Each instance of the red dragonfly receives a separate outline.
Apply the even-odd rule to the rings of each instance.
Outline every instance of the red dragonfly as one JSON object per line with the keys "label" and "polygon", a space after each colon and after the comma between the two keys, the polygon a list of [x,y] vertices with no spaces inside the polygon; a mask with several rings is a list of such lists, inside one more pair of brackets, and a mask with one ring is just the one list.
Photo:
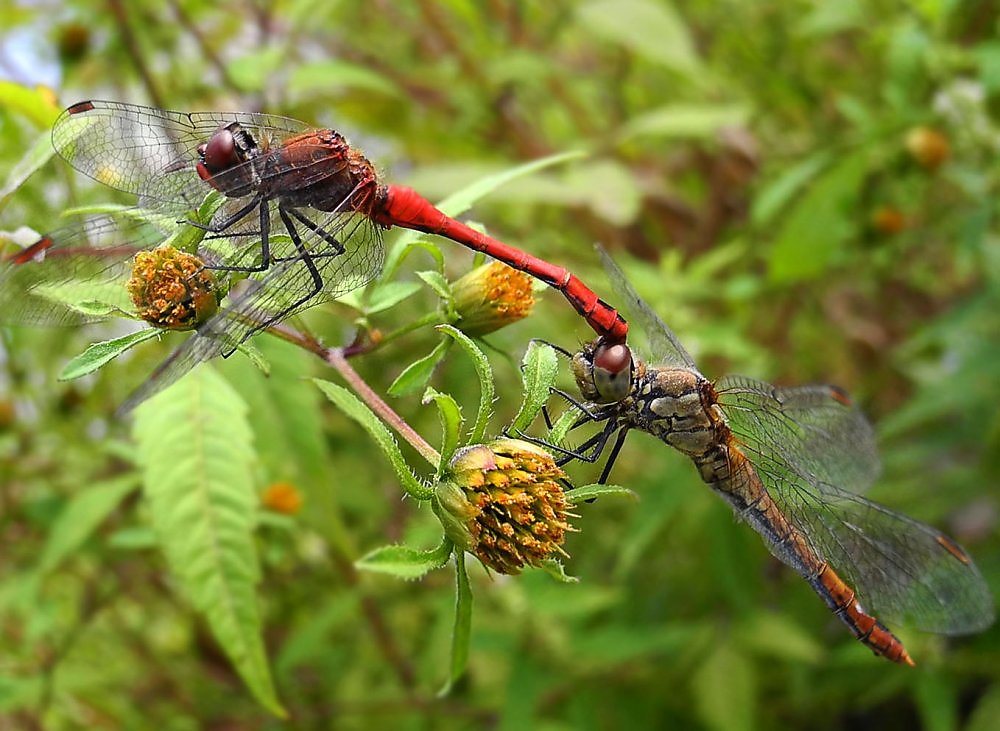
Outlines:
{"label": "red dragonfly", "polygon": [[[560,290],[597,333],[617,342],[625,339],[628,327],[620,315],[568,271],[493,239],[442,213],[412,189],[380,183],[370,162],[334,130],[314,128],[293,119],[260,113],[176,112],[110,101],[84,101],[67,108],[54,123],[52,138],[55,150],[77,170],[110,187],[139,196],[136,208],[89,218],[77,226],[53,232],[8,259],[10,265],[0,273],[0,320],[16,324],[73,324],[96,318],[82,307],[68,307],[51,297],[53,287],[71,285],[80,302],[108,301],[108,290],[123,277],[135,253],[161,242],[178,223],[198,238],[197,253],[207,267],[219,274],[246,277],[217,314],[205,321],[130,400],[129,407],[168,385],[201,361],[230,354],[246,339],[297,312],[365,285],[380,272],[383,261],[382,230],[395,226],[443,236],[502,261]],[[213,201],[204,223],[196,223],[191,215]]]}
{"label": "red dragonfly", "polygon": [[573,370],[579,390],[587,401],[585,421],[603,421],[605,427],[570,457],[596,461],[610,442],[611,453],[600,480],[604,482],[629,430],[644,430],[691,458],[704,481],[730,504],[737,516],[759,532],[773,555],[799,573],[859,640],[877,654],[899,663],[914,664],[900,641],[876,616],[941,634],[966,634],[987,628],[994,620],[994,605],[989,589],[967,552],[945,534],[858,495],[875,481],[880,468],[872,427],[843,390],[830,386],[780,387],[738,376],[727,376],[714,383],[706,379],[673,333],[633,289],[624,274],[603,250],[599,250],[613,287],[628,306],[624,310],[645,332],[658,365],[644,363],[628,346],[598,338],[573,356]]}

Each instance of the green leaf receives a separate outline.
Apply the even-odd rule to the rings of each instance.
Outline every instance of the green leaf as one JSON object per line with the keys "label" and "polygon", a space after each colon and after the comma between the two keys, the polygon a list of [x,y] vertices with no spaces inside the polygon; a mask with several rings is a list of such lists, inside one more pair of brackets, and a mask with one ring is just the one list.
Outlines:
{"label": "green leaf", "polygon": [[56,103],[56,96],[49,88],[41,86],[35,86],[31,87],[5,80],[0,80],[0,107],[19,114],[27,118],[40,129],[47,130],[51,128],[60,111]]}
{"label": "green leaf", "polygon": [[382,421],[362,402],[346,389],[332,383],[318,379],[312,379],[322,392],[343,412],[366,429],[388,458],[407,493],[419,500],[429,500],[433,495],[433,488],[422,483],[411,470],[404,459],[394,437]]}
{"label": "green leaf", "polygon": [[473,444],[481,443],[485,433],[491,413],[492,406],[495,396],[495,391],[492,372],[487,357],[471,339],[459,330],[449,325],[441,325],[436,328],[453,338],[466,352],[472,360],[479,378],[481,391],[479,407],[476,420],[471,431],[469,442]]}
{"label": "green leaf", "polygon": [[[448,216],[457,217],[469,210],[478,200],[509,182],[559,164],[586,156],[584,151],[570,151],[549,156],[513,167],[508,170],[486,176],[449,196],[437,204],[437,208]],[[384,269],[384,277],[391,278],[402,260],[404,254],[423,233],[412,231],[408,231],[398,237],[386,258]]]}
{"label": "green leaf", "polygon": [[257,700],[275,715],[286,715],[275,693],[265,652],[255,587],[261,578],[253,535],[257,498],[253,475],[255,459],[246,406],[230,385],[209,367],[200,366],[171,387],[136,408],[134,431],[153,526],[171,569],[194,607],[206,617],[212,632]]}
{"label": "green leaf", "polygon": [[563,444],[567,435],[580,416],[580,412],[574,407],[563,412],[557,419],[547,437],[549,441],[555,444]]}
{"label": "green leaf", "polygon": [[921,728],[927,731],[952,731],[959,728],[959,705],[954,680],[946,674],[927,669],[916,677],[915,699],[922,721]]}
{"label": "green leaf", "polygon": [[159,336],[162,331],[155,328],[146,328],[121,337],[92,344],[84,352],[70,360],[64,367],[58,377],[59,381],[67,381],[82,377],[97,370],[126,351],[145,341]]}
{"label": "green leaf", "polygon": [[237,345],[237,349],[265,376],[270,376],[271,372],[271,365],[269,361],[258,347],[250,341],[246,341]]}
{"label": "green leaf", "polygon": [[580,7],[577,12],[578,21],[596,35],[619,44],[652,61],[660,63],[669,68],[693,76],[701,69],[689,30],[680,15],[668,4],[651,2],[647,0],[595,0]]}
{"label": "green leaf", "polygon": [[442,429],[442,443],[440,451],[440,469],[448,464],[457,447],[463,420],[460,408],[454,398],[449,395],[438,392],[432,388],[428,388],[423,397],[422,402],[426,405],[431,399],[435,402],[438,408],[440,422]]}
{"label": "green leaf", "polygon": [[420,290],[422,286],[416,282],[406,282],[388,281],[373,287],[371,292],[363,309],[365,314],[370,315],[384,311],[405,300]]}
{"label": "green leaf", "polygon": [[294,96],[303,97],[334,90],[347,89],[377,92],[388,96],[397,97],[401,95],[401,89],[389,79],[374,71],[368,66],[363,66],[337,60],[326,60],[297,65],[289,77],[287,91]]}
{"label": "green leaf", "polygon": [[568,501],[572,503],[578,503],[599,497],[608,496],[614,496],[627,497],[637,501],[639,498],[635,492],[629,489],[615,485],[594,483],[565,491],[565,495]]}
{"label": "green leaf", "polygon": [[422,280],[440,297],[446,300],[450,300],[452,296],[451,287],[447,279],[440,273],[436,271],[420,271],[415,274]]}
{"label": "green leaf", "polygon": [[473,598],[465,564],[466,558],[464,551],[458,550],[455,555],[456,575],[456,594],[455,619],[453,632],[449,676],[444,686],[439,693],[439,697],[448,695],[454,685],[464,674],[467,666],[471,634],[471,627]]}
{"label": "green leaf", "polygon": [[632,118],[630,122],[624,126],[619,136],[619,140],[642,136],[698,139],[713,138],[722,127],[745,125],[750,115],[750,108],[742,104],[719,105],[702,105],[674,104],[658,108]]}
{"label": "green leaf", "polygon": [[81,546],[122,500],[140,485],[138,474],[127,474],[120,477],[92,485],[72,497],[62,509],[51,527],[39,563],[39,572],[43,574],[50,572]]}
{"label": "green leaf", "polygon": [[517,179],[566,162],[586,157],[587,153],[579,150],[558,153],[515,166],[509,169],[486,176],[442,200],[437,206],[445,214],[454,217],[466,212],[479,200],[504,185]]}
{"label": "green leaf", "polygon": [[786,170],[774,180],[765,185],[755,197],[752,208],[751,217],[754,224],[761,226],[768,224],[777,213],[810,181],[830,162],[830,155],[824,152],[809,157]]}
{"label": "green leaf", "polygon": [[47,131],[40,135],[20,160],[12,166],[3,185],[0,189],[0,208],[4,205],[12,194],[18,190],[28,178],[47,163],[54,153],[54,149],[51,142],[51,134]]}
{"label": "green leaf", "polygon": [[549,345],[533,340],[529,345],[522,362],[521,374],[524,391],[523,401],[511,425],[511,430],[515,432],[525,430],[534,420],[548,399],[558,373],[558,361],[555,350]]}
{"label": "green leaf", "polygon": [[872,151],[866,147],[860,151],[845,157],[817,180],[791,211],[778,233],[769,257],[770,277],[777,282],[801,281],[814,278],[825,272],[831,261],[856,232],[857,202],[862,182],[871,162]]}
{"label": "green leaf", "polygon": [[442,360],[449,348],[451,341],[443,340],[426,356],[407,366],[387,389],[389,394],[397,397],[413,393],[426,385],[438,363]]}
{"label": "green leaf", "polygon": [[805,630],[790,617],[786,615],[761,610],[753,613],[738,627],[740,645],[766,656],[782,660],[788,660],[815,664],[822,658],[825,650],[814,634]]}
{"label": "green leaf", "polygon": [[385,546],[374,550],[354,563],[359,569],[392,575],[407,580],[419,579],[430,571],[443,567],[447,562],[452,553],[453,544],[446,537],[437,548],[427,550],[422,550],[400,545]]}
{"label": "green leaf", "polygon": [[546,559],[539,564],[536,568],[548,574],[560,583],[573,584],[579,583],[579,578],[565,574],[565,568],[560,561],[553,559]]}
{"label": "green leaf", "polygon": [[745,656],[737,652],[731,644],[720,640],[693,675],[693,692],[697,713],[705,727],[722,731],[749,731],[755,727],[756,705],[756,691],[753,669]]}

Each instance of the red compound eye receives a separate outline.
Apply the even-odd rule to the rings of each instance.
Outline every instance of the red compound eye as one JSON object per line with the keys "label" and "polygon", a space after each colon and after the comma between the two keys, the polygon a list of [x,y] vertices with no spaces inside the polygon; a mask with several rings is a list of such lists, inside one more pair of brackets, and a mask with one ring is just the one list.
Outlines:
{"label": "red compound eye", "polygon": [[222,128],[215,133],[203,149],[199,148],[199,152],[207,169],[214,174],[231,167],[239,162],[236,152],[234,136],[228,128]]}
{"label": "red compound eye", "polygon": [[610,403],[620,401],[627,397],[630,392],[632,384],[632,355],[630,349],[624,344],[609,345],[601,344],[595,348],[592,363],[592,376],[594,388],[598,396],[597,401],[601,403]]}
{"label": "red compound eye", "polygon": [[631,354],[629,348],[623,344],[617,344],[609,346],[600,346],[596,349],[593,361],[594,366],[615,375],[630,367],[632,362]]}

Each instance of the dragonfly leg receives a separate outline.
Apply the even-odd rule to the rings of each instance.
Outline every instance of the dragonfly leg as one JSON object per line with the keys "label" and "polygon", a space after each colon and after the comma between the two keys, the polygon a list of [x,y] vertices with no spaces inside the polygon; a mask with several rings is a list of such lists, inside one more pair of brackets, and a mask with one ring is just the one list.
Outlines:
{"label": "dragonfly leg", "polygon": [[273,262],[270,256],[269,230],[270,226],[270,208],[266,200],[258,198],[223,221],[213,225],[208,226],[189,221],[185,223],[219,234],[216,238],[223,238],[223,233],[248,215],[254,208],[259,206],[259,232],[235,232],[225,235],[229,237],[259,237],[260,257],[259,263],[251,265],[243,264],[206,264],[206,268],[216,271],[227,271],[252,272],[265,271]]}
{"label": "dragonfly leg", "polygon": [[313,259],[335,257],[345,253],[345,246],[332,234],[327,232],[313,221],[303,214],[296,208],[291,207],[282,209],[304,226],[316,234],[332,248],[333,252],[310,252],[310,255]]}

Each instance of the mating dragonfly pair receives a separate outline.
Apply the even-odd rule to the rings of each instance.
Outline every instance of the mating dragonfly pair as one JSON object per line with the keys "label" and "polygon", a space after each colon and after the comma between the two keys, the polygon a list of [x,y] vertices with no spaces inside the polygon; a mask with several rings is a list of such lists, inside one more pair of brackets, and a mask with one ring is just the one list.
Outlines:
{"label": "mating dragonfly pair", "polygon": [[[94,217],[45,237],[10,257],[0,275],[0,322],[39,325],[80,323],[97,317],[91,308],[73,307],[52,293],[62,287],[82,302],[104,302],[108,288],[121,280],[136,253],[160,242],[182,222],[207,269],[243,281],[128,401],[130,407],[179,378],[197,363],[232,352],[249,337],[302,310],[364,285],[379,273],[383,261],[382,229],[398,226],[441,235],[506,263],[560,290],[599,336],[572,359],[578,387],[587,402],[585,418],[605,425],[579,456],[596,461],[609,443],[613,450],[603,480],[629,429],[645,430],[691,458],[703,479],[761,534],[772,553],[803,576],[862,642],[879,655],[913,664],[901,643],[874,615],[933,632],[954,634],[977,631],[993,622],[991,593],[966,552],[944,534],[859,496],[879,472],[872,428],[843,392],[831,387],[779,388],[745,378],[727,377],[714,384],[705,379],[670,330],[637,295],[618,268],[602,253],[614,286],[652,343],[656,364],[643,363],[625,344],[627,325],[620,315],[570,272],[486,236],[443,214],[412,190],[379,183],[371,164],[334,131],[317,129],[288,118],[252,113],[179,113],[113,102],[87,101],[70,106],[52,129],[55,148],[74,168],[111,187],[138,195],[139,205],[122,213]],[[205,221],[192,219],[215,196]]]}

